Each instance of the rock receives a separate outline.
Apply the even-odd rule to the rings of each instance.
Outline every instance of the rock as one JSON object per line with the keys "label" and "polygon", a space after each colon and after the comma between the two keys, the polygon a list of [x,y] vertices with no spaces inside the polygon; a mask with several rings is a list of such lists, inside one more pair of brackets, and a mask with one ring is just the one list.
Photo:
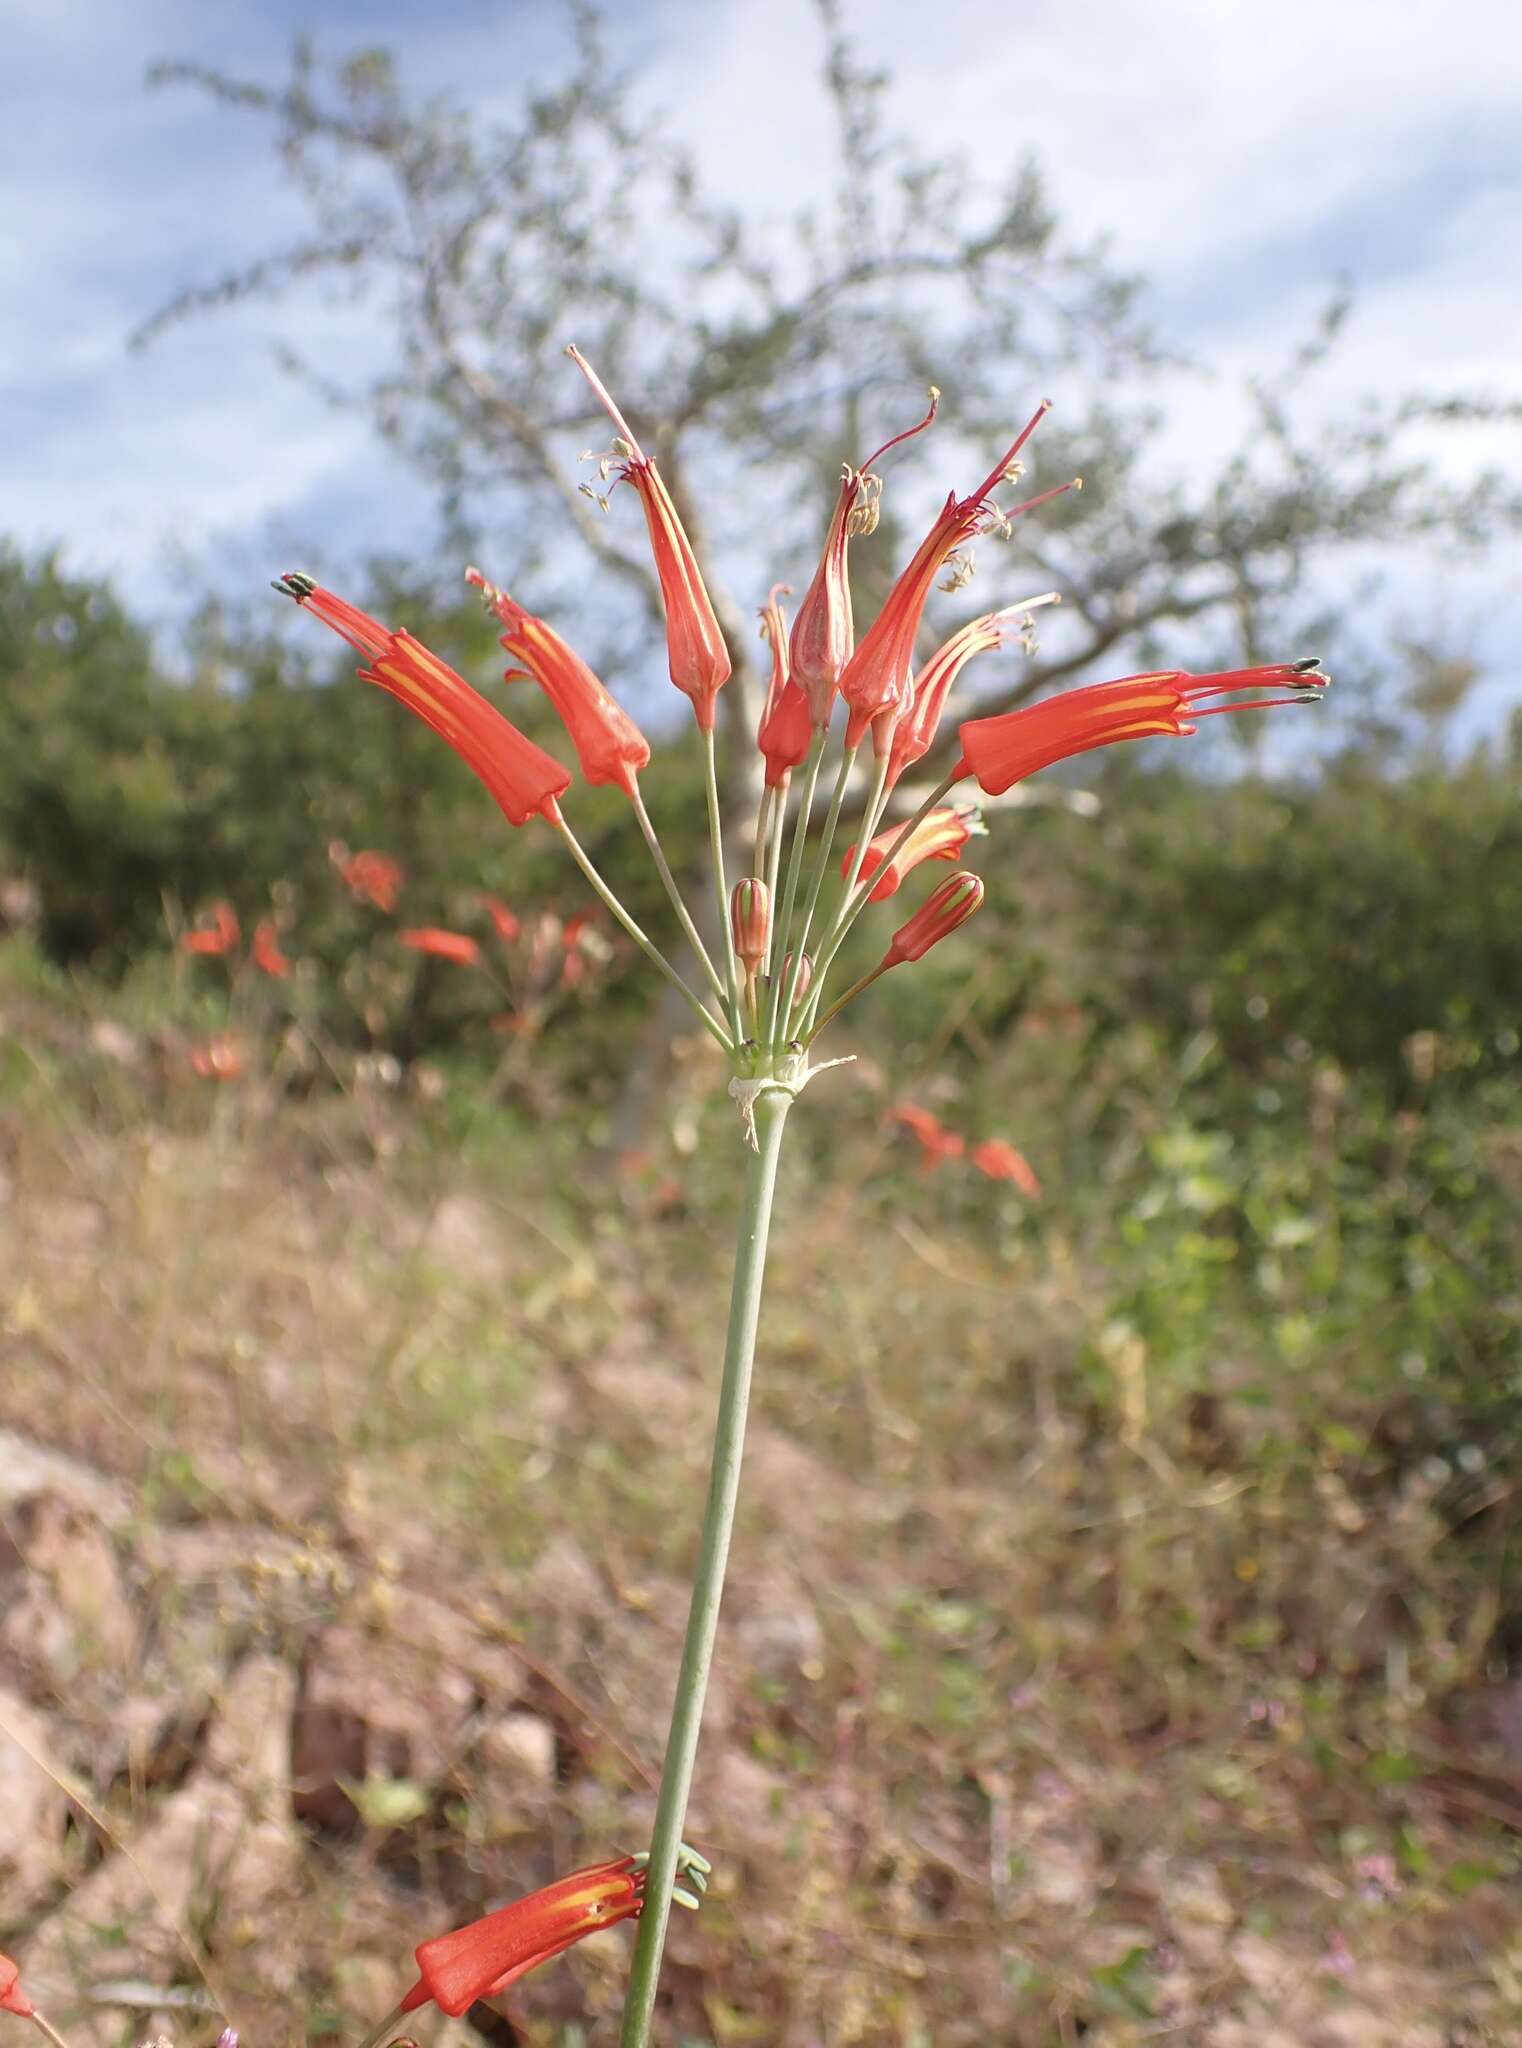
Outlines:
{"label": "rock", "polygon": [[0,1612],[0,1643],[61,1693],[83,1672],[95,1671],[102,1663],[121,1670],[133,1658],[139,1631],[111,1541],[92,1513],[59,1493],[42,1491],[7,1509],[5,1532],[0,1533],[0,1586],[6,1589]]}
{"label": "rock", "polygon": [[115,1063],[130,1069],[141,1067],[143,1059],[143,1042],[138,1036],[113,1020],[102,1018],[94,1022],[90,1031],[90,1043],[94,1050]]}
{"label": "rock", "polygon": [[427,1788],[440,1784],[466,1745],[471,1724],[481,1701],[502,1709],[522,1695],[527,1675],[511,1648],[492,1641],[463,1614],[414,1590],[377,1580],[343,1621],[320,1631],[306,1656],[292,1744],[297,1814],[321,1826],[347,1831],[356,1825],[356,1812],[343,1784],[389,1779]]}
{"label": "rock", "polygon": [[107,1216],[102,1205],[88,1198],[58,1195],[33,1197],[28,1206],[27,1217],[32,1255],[46,1261],[64,1263],[78,1262],[94,1255],[104,1234]]}
{"label": "rock", "polygon": [[496,1285],[506,1276],[506,1262],[504,1253],[505,1223],[478,1196],[456,1192],[444,1198],[433,1213],[423,1242],[428,1255],[469,1281]]}
{"label": "rock", "polygon": [[482,1761],[488,1770],[498,1774],[512,1786],[541,1792],[553,1785],[556,1770],[557,1740],[553,1724],[538,1715],[514,1711],[492,1721],[482,1731],[478,1746]]}
{"label": "rock", "polygon": [[817,1613],[797,1583],[776,1574],[744,1588],[746,1607],[734,1628],[735,1649],[758,1676],[773,1680],[803,1676],[817,1679],[821,1671],[825,1636]]}
{"label": "rock", "polygon": [[109,1529],[119,1528],[129,1520],[133,1509],[126,1488],[80,1461],[38,1443],[10,1429],[0,1428],[0,1508],[8,1517],[20,1503],[43,1492],[59,1495]]}
{"label": "rock", "polygon": [[[170,1986],[186,1967],[174,1931],[193,1924],[209,1950],[253,1947],[261,1928],[293,1891],[300,1851],[290,1816],[288,1756],[294,1681],[284,1661],[261,1655],[248,1658],[233,1673],[208,1738],[204,1764],[157,1808],[146,1825],[73,1889],[63,1906],[37,1928],[21,1958],[29,1988],[75,2048],[114,2048],[122,2033],[119,2014],[80,1995],[94,1983],[132,1978]],[[275,1946],[257,1951],[260,1968],[268,1971]]]}
{"label": "rock", "polygon": [[59,1850],[68,1808],[65,1794],[34,1757],[50,1754],[50,1735],[44,1719],[13,1693],[0,1689],[0,1882],[8,1912],[21,1913],[50,1889],[58,1874]]}

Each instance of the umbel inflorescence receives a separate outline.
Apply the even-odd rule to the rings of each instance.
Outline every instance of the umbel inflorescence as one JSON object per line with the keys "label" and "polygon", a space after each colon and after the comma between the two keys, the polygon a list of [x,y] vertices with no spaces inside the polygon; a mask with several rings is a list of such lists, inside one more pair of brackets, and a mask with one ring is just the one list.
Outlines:
{"label": "umbel inflorescence", "polygon": [[[614,424],[612,448],[596,458],[601,489],[583,486],[606,509],[618,483],[630,485],[645,515],[665,613],[670,679],[690,698],[705,751],[715,914],[706,940],[670,868],[640,789],[652,749],[630,716],[558,632],[472,568],[466,573],[501,626],[508,675],[537,681],[559,714],[587,783],[620,787],[631,803],[692,958],[684,972],[633,918],[579,842],[561,807],[574,777],[405,629],[391,630],[297,572],[275,585],[343,636],[365,660],[359,675],[402,701],[468,763],[514,827],[540,818],[560,835],[589,884],[730,1057],[739,1095],[755,1084],[800,1088],[817,1038],[848,1003],[893,966],[917,960],[977,911],[985,893],[977,875],[959,868],[895,929],[875,967],[830,1001],[830,975],[843,942],[862,912],[894,895],[923,861],[956,861],[979,824],[975,791],[994,796],[1056,761],[1122,740],[1193,733],[1200,718],[1317,698],[1329,680],[1313,659],[1206,674],[1156,671],[1074,688],[1010,712],[961,723],[937,788],[901,826],[883,827],[900,778],[939,746],[951,694],[966,663],[1014,638],[1030,647],[1035,612],[1060,600],[1047,590],[974,618],[920,664],[915,653],[931,588],[960,589],[971,575],[971,544],[1073,488],[1078,478],[1009,504],[1000,497],[1022,474],[1021,454],[1049,407],[1040,406],[969,495],[952,493],[858,642],[850,592],[849,545],[875,528],[882,485],[874,466],[893,446],[931,425],[937,408],[843,475],[816,571],[788,629],[778,584],[759,613],[772,669],[756,739],[765,774],[750,871],[728,887],[715,757],[716,696],[732,672],[728,648],[669,489],[592,368],[575,348],[568,350]],[[862,818],[826,903],[841,815],[857,764],[870,768]],[[810,843],[820,778],[833,733],[839,733],[839,758],[819,835]]]}

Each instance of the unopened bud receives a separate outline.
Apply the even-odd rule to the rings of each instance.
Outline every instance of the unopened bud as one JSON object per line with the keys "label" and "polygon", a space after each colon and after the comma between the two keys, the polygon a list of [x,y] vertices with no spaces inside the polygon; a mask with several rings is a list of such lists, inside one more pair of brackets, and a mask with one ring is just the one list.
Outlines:
{"label": "unopened bud", "polygon": [[[813,977],[813,962],[811,954],[805,953],[800,957],[793,999],[794,1008],[807,996]],[[790,950],[786,955],[782,971],[784,989],[793,971],[794,955]]]}
{"label": "unopened bud", "polygon": [[963,871],[956,874],[940,885],[895,934],[884,959],[884,967],[920,959],[928,950],[967,920],[981,905],[985,893],[983,881],[973,873]]}
{"label": "unopened bud", "polygon": [[731,896],[731,925],[735,954],[749,975],[755,973],[764,959],[769,939],[771,918],[769,891],[766,884],[756,877],[746,877],[736,883]]}

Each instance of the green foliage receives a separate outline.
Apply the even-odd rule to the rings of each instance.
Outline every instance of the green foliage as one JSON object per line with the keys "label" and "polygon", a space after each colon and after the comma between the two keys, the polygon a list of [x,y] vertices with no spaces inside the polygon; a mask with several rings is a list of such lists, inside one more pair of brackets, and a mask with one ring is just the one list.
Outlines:
{"label": "green foliage", "polygon": [[1112,776],[1109,819],[1098,833],[1072,833],[1086,903],[1085,930],[1107,971],[1092,993],[1110,1025],[1150,1019],[1175,1032],[1191,1019],[1210,1028],[1232,1070],[1254,1080],[1296,1043],[1375,1078],[1395,1097],[1410,1095],[1425,1056],[1416,1034],[1440,1033],[1444,1064],[1484,1072],[1514,1059],[1522,1005],[1522,757],[1480,751],[1456,763],[1429,756],[1371,766],[1349,754],[1313,783],[1287,789],[1248,779],[1205,789],[1179,773]]}

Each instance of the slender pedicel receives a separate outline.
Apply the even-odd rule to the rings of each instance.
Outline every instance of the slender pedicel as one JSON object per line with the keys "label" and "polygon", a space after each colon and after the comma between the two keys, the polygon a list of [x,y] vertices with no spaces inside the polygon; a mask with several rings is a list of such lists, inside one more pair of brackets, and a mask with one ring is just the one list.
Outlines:
{"label": "slender pedicel", "polygon": [[858,750],[847,746],[843,756],[823,828],[814,871],[801,922],[796,931],[790,927],[781,940],[794,963],[791,969],[779,975],[773,993],[774,1013],[769,1022],[769,1037],[775,1052],[791,1039],[791,1019],[797,995],[797,979],[800,961],[805,955],[812,923],[829,863],[844,797]]}
{"label": "slender pedicel", "polygon": [[557,817],[556,824],[574,860],[600,899],[672,986],[677,990],[706,1028],[727,1053],[733,1051],[734,1041],[685,980],[648,937],[607,884],[583,849],[563,817]]}
{"label": "slender pedicel", "polygon": [[722,1006],[726,1000],[726,990],[681,893],[637,785],[631,792],[631,801],[635,816],[669,899],[685,934],[704,971],[714,994]]}

